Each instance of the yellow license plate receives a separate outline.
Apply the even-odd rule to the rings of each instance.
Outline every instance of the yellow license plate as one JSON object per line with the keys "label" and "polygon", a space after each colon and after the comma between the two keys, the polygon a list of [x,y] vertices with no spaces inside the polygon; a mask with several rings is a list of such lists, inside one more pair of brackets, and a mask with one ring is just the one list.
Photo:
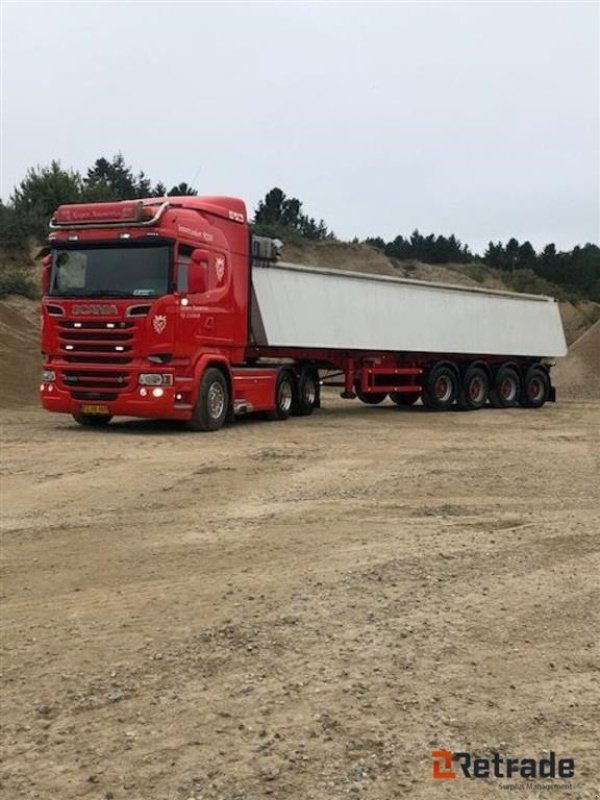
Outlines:
{"label": "yellow license plate", "polygon": [[81,408],[81,412],[85,414],[98,415],[109,415],[110,413],[109,407],[107,405],[95,404],[84,404]]}

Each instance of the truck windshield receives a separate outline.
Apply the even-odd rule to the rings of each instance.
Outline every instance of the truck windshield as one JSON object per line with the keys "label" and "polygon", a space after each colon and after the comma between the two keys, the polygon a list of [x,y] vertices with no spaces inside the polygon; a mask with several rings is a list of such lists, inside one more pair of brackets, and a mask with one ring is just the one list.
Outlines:
{"label": "truck windshield", "polygon": [[169,289],[169,274],[170,248],[166,246],[132,246],[125,247],[91,247],[87,249],[53,249],[53,264],[50,295],[68,297],[153,297],[165,294]]}

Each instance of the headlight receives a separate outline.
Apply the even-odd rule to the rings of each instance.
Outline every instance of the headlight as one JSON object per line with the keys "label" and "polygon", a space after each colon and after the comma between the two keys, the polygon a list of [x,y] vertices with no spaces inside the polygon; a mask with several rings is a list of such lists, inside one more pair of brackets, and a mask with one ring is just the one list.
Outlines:
{"label": "headlight", "polygon": [[139,373],[139,385],[152,386],[169,386],[173,385],[173,375],[168,373]]}
{"label": "headlight", "polygon": [[42,373],[42,381],[47,382],[54,382],[56,379],[56,375],[54,370],[43,370]]}

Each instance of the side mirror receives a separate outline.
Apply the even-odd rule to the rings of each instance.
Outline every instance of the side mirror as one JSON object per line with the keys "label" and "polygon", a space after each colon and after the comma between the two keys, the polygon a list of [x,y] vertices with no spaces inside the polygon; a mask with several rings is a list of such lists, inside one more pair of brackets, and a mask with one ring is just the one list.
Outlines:
{"label": "side mirror", "polygon": [[188,269],[188,291],[191,293],[205,293],[207,284],[207,272],[210,259],[210,254],[207,250],[195,248],[191,254],[191,262]]}
{"label": "side mirror", "polygon": [[208,263],[210,259],[210,253],[206,250],[197,248],[193,250],[191,254],[191,261],[198,264],[203,263]]}
{"label": "side mirror", "polygon": [[41,265],[42,263],[41,278],[41,289],[42,295],[47,295],[49,291],[50,287],[52,264],[52,256],[48,254],[42,258]]}
{"label": "side mirror", "polygon": [[197,263],[193,261],[188,265],[188,287],[187,291],[190,293],[204,293],[206,290],[206,262],[202,263]]}

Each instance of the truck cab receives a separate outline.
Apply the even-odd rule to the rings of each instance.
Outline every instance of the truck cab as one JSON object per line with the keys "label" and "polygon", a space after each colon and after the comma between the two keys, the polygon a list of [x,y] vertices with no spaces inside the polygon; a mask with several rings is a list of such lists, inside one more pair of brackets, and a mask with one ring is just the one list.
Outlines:
{"label": "truck cab", "polygon": [[[47,253],[43,263],[42,339],[43,369],[41,397],[45,409],[71,414],[83,425],[103,425],[115,415],[178,419],[192,423],[203,373],[209,368],[222,372],[227,398],[225,413],[231,412],[235,399],[233,368],[244,363],[249,317],[249,236],[245,203],[234,198],[178,197],[147,200],[60,206],[52,220]],[[254,397],[254,404],[269,409],[273,401]],[[268,382],[271,390],[275,377],[271,369]]]}

